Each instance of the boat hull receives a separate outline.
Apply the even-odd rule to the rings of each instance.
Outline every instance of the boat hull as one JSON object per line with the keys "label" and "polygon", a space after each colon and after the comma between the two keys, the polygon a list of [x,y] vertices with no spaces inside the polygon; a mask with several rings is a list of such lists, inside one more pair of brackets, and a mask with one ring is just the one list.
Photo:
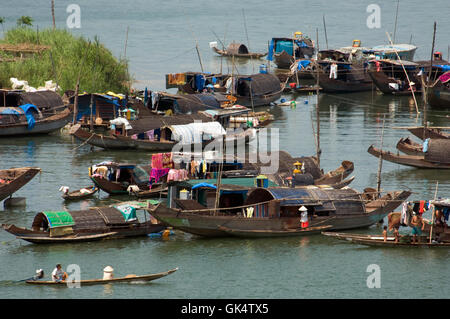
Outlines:
{"label": "boat hull", "polygon": [[24,168],[15,168],[7,170],[1,170],[0,173],[0,179],[3,171],[14,171],[14,174],[19,174],[18,177],[8,184],[0,185],[0,201],[1,201],[10,196],[21,188],[34,178],[37,173],[41,171],[41,169],[36,167],[26,167]]}
{"label": "boat hull", "polygon": [[71,114],[70,110],[67,108],[59,113],[41,120],[37,120],[34,127],[30,130],[28,127],[28,123],[21,123],[10,125],[0,125],[0,137],[13,136],[27,135],[34,134],[45,134],[53,132],[58,130],[65,126],[70,120]]}
{"label": "boat hull", "polygon": [[[80,280],[79,283],[81,286],[90,285],[104,284],[121,283],[149,281],[155,280],[164,277],[173,273],[179,269],[177,268],[160,273],[144,275],[140,276],[133,275],[129,275],[125,277],[116,278],[108,279],[102,279]],[[71,283],[63,281],[58,282],[50,281],[39,281],[27,280],[26,283],[36,285],[47,285],[68,286],[76,283]]]}
{"label": "boat hull", "polygon": [[[371,91],[374,86],[372,81],[366,81],[368,80],[360,81],[345,81],[333,79],[330,79],[329,76],[324,73],[319,73],[319,84],[322,89],[322,92],[327,93],[349,93],[356,92]],[[317,74],[313,72],[313,76],[317,79]]]}

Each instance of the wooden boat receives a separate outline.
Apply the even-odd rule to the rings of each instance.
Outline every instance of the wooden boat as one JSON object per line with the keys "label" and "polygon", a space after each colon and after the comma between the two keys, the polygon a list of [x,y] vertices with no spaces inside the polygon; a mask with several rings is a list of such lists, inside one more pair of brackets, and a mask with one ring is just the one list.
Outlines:
{"label": "wooden boat", "polygon": [[0,170],[0,201],[1,201],[10,196],[17,191],[22,187],[28,183],[41,169],[36,167],[23,167],[21,168],[15,168]]}
{"label": "wooden boat", "polygon": [[[439,80],[435,84],[427,88],[428,99],[430,107],[435,108],[444,109],[448,109],[450,106],[450,80],[445,83],[440,83]],[[446,73],[450,74],[450,71]],[[450,79],[450,75],[449,78]]]}
{"label": "wooden boat", "polygon": [[331,185],[344,181],[346,177],[347,177],[353,172],[354,168],[354,163],[346,160],[341,163],[341,166],[336,169],[325,174],[319,178],[314,180],[314,184],[317,185]]}
{"label": "wooden boat", "polygon": [[304,206],[308,209],[309,227],[330,226],[329,230],[351,229],[369,226],[376,223],[401,204],[411,193],[407,191],[392,191],[379,198],[373,199],[373,194],[361,194],[351,188],[337,189],[326,187],[309,186],[292,188],[283,187],[255,188],[250,189],[227,184],[222,186],[217,210],[214,201],[204,201],[208,198],[215,198],[216,188],[210,185],[201,185],[192,192],[192,199],[183,199],[173,198],[176,190],[169,187],[169,193],[166,203],[161,203],[149,209],[151,215],[166,225],[196,235],[207,237],[215,237],[230,236],[229,232],[219,227],[244,232],[251,232],[270,231],[274,234],[301,226],[298,212],[299,206]]}
{"label": "wooden boat", "polygon": [[272,59],[279,69],[289,69],[296,59],[310,59],[314,55],[315,49],[314,45],[311,39],[303,36],[301,32],[296,32],[292,38],[272,38],[269,44],[269,50],[267,59],[272,62]]}
{"label": "wooden boat", "polygon": [[398,143],[397,142],[396,148],[402,152],[408,155],[423,156],[423,144],[417,143],[413,141],[408,137],[406,138],[401,138]]}
{"label": "wooden boat", "polygon": [[[419,64],[410,61],[390,60],[373,60],[369,62],[369,66],[368,73],[376,87],[384,94],[401,95],[412,95],[411,89],[408,80],[411,82],[415,94],[421,94],[421,81],[417,74],[419,71]],[[407,77],[403,68],[407,71],[408,77]]]}
{"label": "wooden boat", "polygon": [[[339,71],[339,66],[338,69],[338,79],[331,79],[328,73],[323,72],[319,72],[318,75],[314,72],[312,73],[315,79],[319,78],[319,84],[322,89],[322,92],[327,93],[345,93],[358,92],[371,91],[373,88],[373,83],[369,76],[362,71],[346,70]],[[345,62],[336,62],[339,64],[343,64]],[[342,79],[339,78],[339,73],[342,77]],[[359,68],[358,66],[355,68]]]}
{"label": "wooden boat", "polygon": [[226,49],[222,50],[218,49],[216,45],[210,45],[214,51],[218,54],[222,56],[228,57],[249,58],[253,58],[258,59],[263,57],[267,55],[267,51],[266,53],[259,53],[249,52],[248,48],[244,44],[232,42],[233,43],[230,43]]}
{"label": "wooden boat", "polygon": [[62,194],[62,198],[65,200],[73,200],[84,199],[89,197],[93,195],[97,192],[98,192],[99,188],[95,186],[89,186],[77,190]]}
{"label": "wooden boat", "polygon": [[224,226],[219,226],[219,229],[234,237],[253,238],[281,237],[301,236],[305,236],[319,233],[332,227],[328,225],[326,226],[322,226],[302,228],[281,230],[280,231],[266,230],[251,230],[231,229]]}
{"label": "wooden boat", "polygon": [[[179,269],[177,268],[164,272],[154,274],[150,274],[138,276],[133,274],[128,275],[124,277],[115,278],[107,279],[100,279],[80,280],[79,283],[82,286],[91,285],[106,284],[119,283],[142,282],[146,282],[158,279],[169,275],[177,271]],[[70,285],[71,283],[64,281],[57,282],[53,281],[33,280],[27,280],[26,283],[29,284],[37,285],[66,286]]]}
{"label": "wooden boat", "polygon": [[449,139],[450,135],[444,132],[442,132],[442,130],[438,128],[425,127],[421,126],[423,127],[411,127],[407,128],[410,133],[422,140],[425,140],[426,138],[441,139]]}
{"label": "wooden boat", "polygon": [[46,134],[60,129],[70,121],[71,113],[68,107],[63,102],[60,96],[56,93],[51,91],[25,92],[17,90],[0,90],[0,137],[36,134]]}
{"label": "wooden boat", "polygon": [[[382,156],[382,159],[398,164],[420,168],[448,169],[450,169],[450,157],[447,152],[450,148],[445,148],[449,145],[437,152],[433,152],[429,146],[429,151],[423,155],[405,155],[395,154],[389,151],[384,151],[374,147],[372,144],[367,151],[376,157]],[[446,140],[430,140],[429,145],[434,144],[438,144],[437,141],[448,141]],[[437,156],[432,153],[438,153]]]}
{"label": "wooden boat", "polygon": [[18,238],[29,242],[39,244],[62,243],[68,243],[92,241],[130,237],[145,236],[151,233],[159,232],[165,228],[164,226],[155,222],[152,218],[140,223],[136,216],[136,210],[146,209],[139,205],[126,203],[117,205],[110,207],[96,207],[86,210],[77,211],[47,212],[41,212],[36,215],[32,224],[32,229],[28,229],[9,224],[1,224],[4,230],[14,235]]}
{"label": "wooden boat", "polygon": [[[97,188],[111,195],[131,194],[127,188],[131,185],[137,186],[140,190],[140,192],[148,191],[150,186],[150,176],[149,171],[142,166],[131,163],[104,162],[94,165],[89,168],[89,176]],[[159,183],[152,186],[153,192],[161,191],[161,184]]]}
{"label": "wooden boat", "polygon": [[[113,133],[109,134],[101,134],[88,131],[82,128],[80,124],[73,125],[69,133],[81,141],[90,145],[106,149],[123,150],[142,150],[154,152],[159,152],[170,151],[175,147],[195,149],[197,147],[203,148],[221,138],[226,142],[230,142],[238,144],[242,142],[247,143],[254,138],[256,133],[255,129],[248,129],[241,131],[231,132],[227,132],[219,121],[213,121],[209,116],[200,116],[201,123],[189,122],[185,124],[170,124],[174,119],[169,116],[166,120],[158,118],[157,123],[161,120],[168,123],[155,128],[154,123],[148,126],[144,125],[147,121],[143,119],[143,123],[132,123],[136,128],[126,135]],[[147,133],[151,131],[160,133],[153,139],[149,139]],[[182,122],[190,119],[190,115],[182,116],[181,115],[176,118],[185,117]],[[183,142],[183,140],[193,140],[198,142],[188,144]],[[183,131],[183,133],[175,134],[175,131]],[[220,110],[218,116],[226,110]],[[232,112],[226,115],[231,118]],[[201,135],[200,130],[207,134]],[[195,129],[190,127],[195,125]]]}
{"label": "wooden boat", "polygon": [[326,236],[358,244],[370,246],[389,247],[450,247],[450,243],[442,242],[429,242],[429,237],[425,236],[418,236],[418,242],[414,243],[409,241],[407,242],[401,239],[396,243],[394,237],[388,235],[386,243],[384,239],[383,235],[376,235],[354,234],[345,233],[323,232],[322,234]]}

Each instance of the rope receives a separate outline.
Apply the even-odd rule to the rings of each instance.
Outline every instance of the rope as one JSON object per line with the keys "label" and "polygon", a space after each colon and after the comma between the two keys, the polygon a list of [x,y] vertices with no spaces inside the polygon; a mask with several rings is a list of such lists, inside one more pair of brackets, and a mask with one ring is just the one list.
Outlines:
{"label": "rope", "polygon": [[[81,147],[87,143],[88,143],[88,142],[94,135],[93,133],[88,139],[78,146],[72,149],[71,151],[73,151]],[[102,139],[103,141],[103,137],[102,135]]]}

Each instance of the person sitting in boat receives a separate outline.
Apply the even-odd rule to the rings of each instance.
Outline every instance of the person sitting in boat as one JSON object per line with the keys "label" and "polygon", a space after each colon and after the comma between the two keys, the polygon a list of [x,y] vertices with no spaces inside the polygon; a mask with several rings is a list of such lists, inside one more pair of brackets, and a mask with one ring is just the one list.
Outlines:
{"label": "person sitting in boat", "polygon": [[436,227],[437,226],[442,226],[445,230],[448,227],[447,222],[446,224],[444,214],[442,209],[437,208],[435,212]]}
{"label": "person sitting in boat", "polygon": [[55,282],[59,282],[63,281],[67,279],[67,273],[62,270],[62,268],[61,264],[57,264],[55,269],[53,270],[52,275],[52,280]]}
{"label": "person sitting in boat", "polygon": [[411,221],[412,228],[413,242],[414,243],[420,242],[419,241],[417,236],[419,235],[419,237],[424,229],[425,225],[425,224],[420,214],[416,213],[413,217]]}
{"label": "person sitting in boat", "polygon": [[308,215],[308,211],[306,207],[305,206],[301,206],[299,209],[301,216],[300,220],[301,224],[301,228],[305,228],[309,227]]}

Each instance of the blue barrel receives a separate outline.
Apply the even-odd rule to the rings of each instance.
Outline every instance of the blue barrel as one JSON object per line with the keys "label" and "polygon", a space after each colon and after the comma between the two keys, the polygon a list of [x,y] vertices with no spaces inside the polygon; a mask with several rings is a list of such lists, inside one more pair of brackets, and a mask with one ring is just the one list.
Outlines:
{"label": "blue barrel", "polygon": [[259,70],[260,68],[260,73],[268,74],[267,73],[267,65],[265,64],[261,64]]}

